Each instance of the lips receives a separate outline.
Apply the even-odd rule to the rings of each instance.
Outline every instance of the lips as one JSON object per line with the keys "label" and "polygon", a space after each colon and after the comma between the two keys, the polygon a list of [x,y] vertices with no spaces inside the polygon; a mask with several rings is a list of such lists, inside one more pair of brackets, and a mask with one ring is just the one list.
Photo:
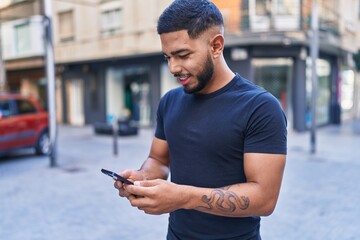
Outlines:
{"label": "lips", "polygon": [[182,75],[176,75],[176,76],[178,80],[181,85],[187,85],[190,81],[191,76],[188,74],[184,75],[186,74]]}

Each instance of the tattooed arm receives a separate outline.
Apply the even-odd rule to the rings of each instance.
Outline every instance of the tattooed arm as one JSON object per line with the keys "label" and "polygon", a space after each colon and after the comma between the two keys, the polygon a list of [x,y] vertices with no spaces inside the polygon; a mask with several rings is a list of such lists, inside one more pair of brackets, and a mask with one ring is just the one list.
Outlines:
{"label": "tattooed arm", "polygon": [[253,216],[266,216],[272,213],[275,207],[279,193],[284,169],[286,156],[277,154],[267,154],[247,153],[245,156],[244,166],[247,182],[224,187],[219,189],[209,189],[201,191],[205,194],[200,197],[201,192],[197,192],[194,188],[190,193],[194,194],[190,199],[197,198],[198,200],[196,206],[195,201],[189,201],[190,206],[186,207],[217,215],[238,217]]}
{"label": "tattooed arm", "polygon": [[133,198],[129,199],[132,205],[149,214],[161,214],[170,212],[179,209],[192,209],[211,214],[232,217],[261,216],[270,215],[274,209],[279,194],[285,162],[286,155],[247,153],[245,155],[244,166],[247,182],[216,189],[202,188],[184,185],[179,185],[159,179],[155,180],[138,182],[126,188],[131,194],[142,197]]}

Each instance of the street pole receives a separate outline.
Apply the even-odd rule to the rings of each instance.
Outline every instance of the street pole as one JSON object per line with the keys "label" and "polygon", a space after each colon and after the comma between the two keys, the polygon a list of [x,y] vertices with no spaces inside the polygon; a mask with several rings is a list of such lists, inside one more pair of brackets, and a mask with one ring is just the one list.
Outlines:
{"label": "street pole", "polygon": [[117,156],[118,154],[118,121],[116,116],[114,113],[113,124],[113,152],[114,156]]}
{"label": "street pole", "polygon": [[317,69],[316,61],[317,61],[319,53],[319,41],[318,22],[319,24],[318,15],[318,7],[317,0],[312,0],[312,12],[311,25],[312,33],[310,51],[312,67],[311,70],[311,80],[312,84],[311,99],[311,134],[310,138],[311,144],[311,153],[314,154],[316,153],[316,137],[317,123],[316,119],[317,93],[318,88]]}
{"label": "street pole", "polygon": [[48,100],[49,126],[50,146],[51,150],[50,157],[50,166],[54,168],[57,164],[57,135],[56,112],[55,87],[55,70],[54,55],[52,35],[52,7],[51,0],[44,0],[45,29],[45,41],[46,63],[47,86]]}
{"label": "street pole", "polygon": [[1,16],[0,19],[0,91],[5,90],[6,84],[6,74],[5,61],[3,60],[2,45],[2,38],[1,21]]}

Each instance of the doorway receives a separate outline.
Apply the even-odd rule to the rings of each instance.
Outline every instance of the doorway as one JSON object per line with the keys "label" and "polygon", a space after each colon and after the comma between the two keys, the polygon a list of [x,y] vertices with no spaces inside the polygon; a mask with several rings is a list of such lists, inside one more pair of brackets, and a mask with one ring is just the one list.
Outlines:
{"label": "doorway", "polygon": [[66,88],[67,110],[67,115],[68,117],[67,122],[72,125],[78,126],[82,126],[85,124],[84,111],[84,87],[83,80],[81,79],[69,79],[66,83]]}
{"label": "doorway", "polygon": [[145,67],[130,67],[126,68],[108,68],[106,76],[106,116],[113,116],[117,118],[126,118],[142,126],[147,126],[151,124],[151,120],[150,89],[151,91],[149,76],[149,70]]}

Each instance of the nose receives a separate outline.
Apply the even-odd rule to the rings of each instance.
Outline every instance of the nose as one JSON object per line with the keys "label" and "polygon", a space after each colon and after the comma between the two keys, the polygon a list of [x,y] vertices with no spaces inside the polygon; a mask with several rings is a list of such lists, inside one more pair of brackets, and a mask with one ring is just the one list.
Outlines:
{"label": "nose", "polygon": [[170,58],[168,61],[168,65],[169,69],[172,74],[180,73],[181,71],[181,67],[178,62],[178,60],[177,62],[174,58]]}

